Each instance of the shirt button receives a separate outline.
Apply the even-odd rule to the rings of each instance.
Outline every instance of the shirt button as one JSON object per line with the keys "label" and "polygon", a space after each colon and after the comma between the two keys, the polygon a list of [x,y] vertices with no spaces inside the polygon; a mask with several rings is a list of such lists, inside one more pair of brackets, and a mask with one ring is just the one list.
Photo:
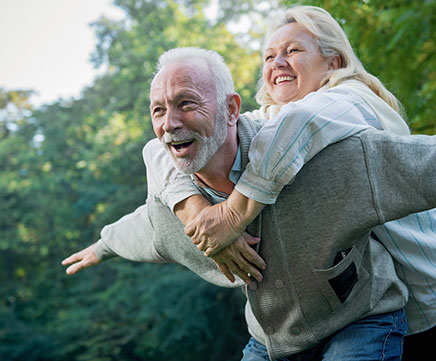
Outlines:
{"label": "shirt button", "polygon": [[271,335],[274,334],[275,331],[273,327],[266,327],[265,332],[267,335]]}
{"label": "shirt button", "polygon": [[279,289],[284,287],[284,282],[282,280],[278,279],[279,280],[276,280],[274,284],[276,288],[278,288]]}
{"label": "shirt button", "polygon": [[257,289],[257,283],[252,281],[249,285],[249,287],[248,285],[249,289],[253,291]]}
{"label": "shirt button", "polygon": [[299,335],[301,332],[300,328],[295,326],[291,328],[291,333],[294,335]]}

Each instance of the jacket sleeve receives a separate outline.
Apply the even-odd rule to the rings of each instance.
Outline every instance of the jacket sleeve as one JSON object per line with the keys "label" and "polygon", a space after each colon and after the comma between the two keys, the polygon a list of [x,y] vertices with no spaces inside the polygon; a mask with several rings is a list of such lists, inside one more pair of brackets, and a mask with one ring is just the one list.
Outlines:
{"label": "jacket sleeve", "polygon": [[133,261],[144,262],[166,262],[166,260],[159,254],[154,245],[153,241],[154,231],[148,215],[147,204],[136,209],[133,213],[124,216],[115,223],[105,226],[101,232],[101,238],[97,243],[95,250],[97,257],[102,260],[117,256]]}
{"label": "jacket sleeve", "polygon": [[168,154],[159,140],[156,138],[147,143],[143,150],[143,157],[147,172],[148,197],[160,201],[174,211],[174,206],[181,201],[189,197],[200,193],[193,183],[189,175],[178,172]]}
{"label": "jacket sleeve", "polygon": [[253,139],[249,153],[250,162],[236,186],[238,191],[248,197],[265,204],[273,204],[284,186],[292,182],[295,177],[304,165],[318,153],[330,144],[337,142],[350,136],[377,123],[377,119],[373,111],[368,107],[360,96],[338,86],[325,91],[311,93],[302,100],[284,105],[279,113],[271,119],[267,121],[260,131]]}
{"label": "jacket sleeve", "polygon": [[364,150],[368,174],[372,189],[375,207],[378,214],[380,224],[404,217],[410,214],[428,210],[436,207],[436,136],[416,135],[403,136],[393,135],[386,132],[380,132],[373,130],[366,130],[360,137]]}

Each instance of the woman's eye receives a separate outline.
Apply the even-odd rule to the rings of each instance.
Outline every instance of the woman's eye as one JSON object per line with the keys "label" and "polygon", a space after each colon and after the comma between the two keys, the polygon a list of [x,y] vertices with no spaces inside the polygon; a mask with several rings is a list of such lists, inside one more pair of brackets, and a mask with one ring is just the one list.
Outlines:
{"label": "woman's eye", "polygon": [[269,61],[273,59],[273,56],[271,55],[266,55],[265,58],[265,62]]}
{"label": "woman's eye", "polygon": [[295,48],[292,48],[288,49],[288,54],[290,54],[295,53],[299,51],[299,49]]}

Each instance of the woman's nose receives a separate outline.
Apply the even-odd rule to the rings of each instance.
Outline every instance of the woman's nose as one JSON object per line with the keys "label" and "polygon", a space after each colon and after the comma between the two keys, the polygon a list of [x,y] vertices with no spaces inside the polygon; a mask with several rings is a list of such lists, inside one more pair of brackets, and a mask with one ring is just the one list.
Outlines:
{"label": "woman's nose", "polygon": [[275,56],[273,61],[272,63],[272,67],[276,69],[282,67],[286,66],[287,64],[286,60],[284,56],[280,54],[279,54]]}

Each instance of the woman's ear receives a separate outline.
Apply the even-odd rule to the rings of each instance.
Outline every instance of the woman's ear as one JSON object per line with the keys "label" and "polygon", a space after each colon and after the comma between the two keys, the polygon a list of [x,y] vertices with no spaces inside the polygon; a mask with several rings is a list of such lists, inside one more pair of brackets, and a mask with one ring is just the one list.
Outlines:
{"label": "woman's ear", "polygon": [[340,55],[336,55],[329,58],[328,67],[329,70],[335,70],[340,68],[342,64],[342,61]]}
{"label": "woman's ear", "polygon": [[238,93],[232,93],[227,96],[227,108],[229,116],[228,121],[228,125],[231,126],[235,126],[239,117],[241,105],[241,99]]}

